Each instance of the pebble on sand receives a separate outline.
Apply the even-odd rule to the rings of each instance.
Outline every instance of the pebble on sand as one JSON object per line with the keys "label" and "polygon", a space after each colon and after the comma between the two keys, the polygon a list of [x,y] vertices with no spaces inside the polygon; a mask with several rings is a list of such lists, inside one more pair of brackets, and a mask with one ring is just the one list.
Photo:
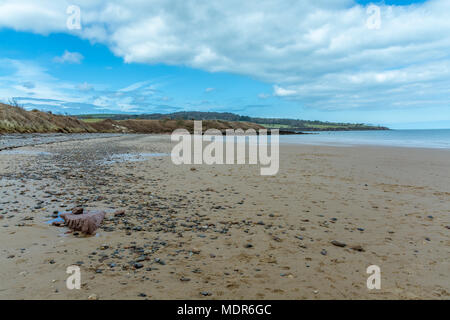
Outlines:
{"label": "pebble on sand", "polygon": [[342,242],[335,240],[331,241],[331,243],[335,246],[342,247],[346,247],[346,244]]}

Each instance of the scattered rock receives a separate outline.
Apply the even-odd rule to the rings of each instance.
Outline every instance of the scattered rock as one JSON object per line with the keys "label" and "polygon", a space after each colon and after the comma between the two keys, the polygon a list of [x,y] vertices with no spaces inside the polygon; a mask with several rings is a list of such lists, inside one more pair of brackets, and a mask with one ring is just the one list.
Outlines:
{"label": "scattered rock", "polygon": [[342,247],[346,247],[346,244],[342,242],[335,240],[331,241],[331,243],[335,246]]}
{"label": "scattered rock", "polygon": [[352,245],[351,249],[357,251],[362,252],[366,251],[361,247],[363,246],[357,245],[353,246]]}
{"label": "scattered rock", "polygon": [[282,239],[276,236],[275,237],[274,235],[273,240],[277,242],[282,242]]}
{"label": "scattered rock", "polygon": [[119,210],[115,212],[114,211],[114,216],[117,217],[121,217],[125,215],[125,210]]}
{"label": "scattered rock", "polygon": [[88,300],[98,300],[98,296],[96,294],[92,294],[88,296]]}

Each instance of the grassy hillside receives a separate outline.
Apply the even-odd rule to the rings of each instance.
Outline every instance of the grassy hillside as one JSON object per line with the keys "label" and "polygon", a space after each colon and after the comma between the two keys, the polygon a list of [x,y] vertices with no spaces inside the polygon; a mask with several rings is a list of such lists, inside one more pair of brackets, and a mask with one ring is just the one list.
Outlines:
{"label": "grassy hillside", "polygon": [[[84,121],[69,116],[55,115],[51,113],[34,110],[32,111],[27,111],[20,107],[0,104],[0,133],[59,133],[162,133],[170,133],[179,128],[183,128],[193,132],[193,121],[180,119],[176,120],[162,119],[164,120],[144,120],[136,119],[122,120],[84,119]],[[218,120],[208,120],[203,122],[203,130],[214,128],[224,131],[226,129],[236,129],[240,128],[246,130],[250,128],[259,129],[264,127],[253,123],[243,122],[233,122]]]}
{"label": "grassy hillside", "polygon": [[27,111],[20,107],[16,106],[12,106],[0,103],[0,133],[24,133],[47,132],[76,133],[91,132],[95,132],[95,130],[83,121],[81,121],[74,117],[63,116],[35,110],[31,111]]}
{"label": "grassy hillside", "polygon": [[108,118],[114,120],[136,119],[147,120],[161,120],[165,119],[174,120],[218,120],[238,122],[249,122],[258,124],[268,128],[276,128],[284,130],[299,131],[316,131],[373,130],[388,130],[388,128],[379,126],[375,126],[359,123],[360,124],[348,123],[339,123],[316,121],[294,119],[266,118],[258,118],[238,115],[231,113],[205,112],[191,111],[193,112],[179,112],[167,114],[142,114],[138,115],[122,114],[101,114],[79,115],[76,117],[89,123],[96,122],[102,119]]}

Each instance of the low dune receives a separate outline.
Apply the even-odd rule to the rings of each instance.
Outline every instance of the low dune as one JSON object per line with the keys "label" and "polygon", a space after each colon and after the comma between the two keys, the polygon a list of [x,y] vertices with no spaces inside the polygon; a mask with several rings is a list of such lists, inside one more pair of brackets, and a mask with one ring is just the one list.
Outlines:
{"label": "low dune", "polygon": [[55,115],[51,113],[43,112],[37,110],[29,111],[17,106],[12,106],[4,104],[0,104],[0,133],[51,133],[55,132],[66,133],[86,133],[95,132],[97,131],[88,124],[73,117],[59,115]]}
{"label": "low dune", "polygon": [[[119,120],[117,121],[108,119],[101,121],[88,123],[70,116],[56,115],[49,112],[44,112],[36,110],[28,111],[18,106],[12,106],[4,104],[0,104],[0,134],[11,133],[170,133],[179,128],[184,128],[193,133],[194,120]],[[265,127],[257,124],[246,122],[233,122],[218,120],[207,120],[203,122],[203,131],[212,128],[221,130],[230,129],[236,129],[240,128],[246,130],[251,128],[256,129],[261,129]]]}

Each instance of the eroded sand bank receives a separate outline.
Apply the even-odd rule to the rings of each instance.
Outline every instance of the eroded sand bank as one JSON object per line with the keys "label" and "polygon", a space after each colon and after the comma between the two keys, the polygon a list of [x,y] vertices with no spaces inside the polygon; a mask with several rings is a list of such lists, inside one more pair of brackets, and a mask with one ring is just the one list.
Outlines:
{"label": "eroded sand bank", "polygon": [[[167,154],[171,149],[168,136],[138,135],[59,143],[18,149],[16,153],[0,153],[0,269],[0,299],[87,299],[92,293],[103,299],[415,299],[450,299],[449,180],[450,152],[446,150],[362,147],[281,146],[280,172],[275,176],[261,176],[258,166],[241,165],[193,166],[174,166]],[[62,212],[77,205],[108,210],[126,209],[125,217],[115,217],[110,214],[96,236],[84,237],[47,224],[55,211]],[[370,265],[380,265],[382,276],[381,290],[368,291],[366,268]],[[82,285],[81,290],[68,290],[66,268],[75,264],[81,267]],[[116,161],[118,154],[127,154],[126,160],[137,155],[138,161]],[[344,248],[330,244],[334,239],[347,244]],[[364,251],[352,250],[351,246],[360,246]]]}

